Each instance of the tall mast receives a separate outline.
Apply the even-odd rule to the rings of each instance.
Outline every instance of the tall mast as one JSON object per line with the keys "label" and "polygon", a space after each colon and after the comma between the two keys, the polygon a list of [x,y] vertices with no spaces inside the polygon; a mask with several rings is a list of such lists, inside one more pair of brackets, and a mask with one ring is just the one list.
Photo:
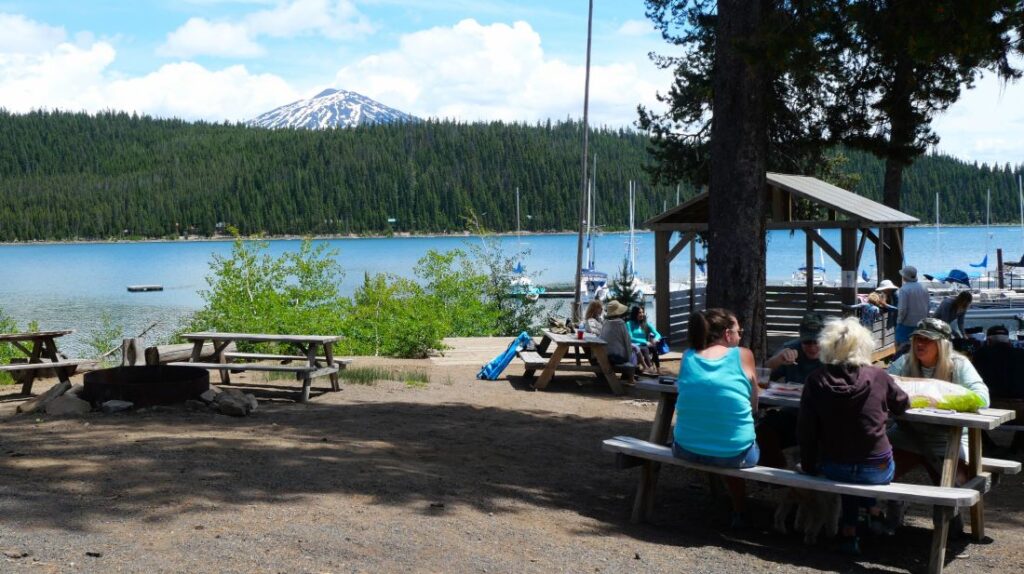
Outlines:
{"label": "tall mast", "polygon": [[576,323],[581,319],[581,286],[583,255],[583,221],[585,214],[585,197],[587,186],[588,135],[589,130],[588,123],[591,48],[593,4],[593,0],[589,0],[585,78],[583,128],[583,142],[581,192],[579,211],[580,227],[578,233],[576,270],[574,286],[574,301],[571,315]]}
{"label": "tall mast", "polygon": [[520,216],[520,197],[518,185],[515,189],[516,196],[516,231],[518,248],[521,253],[521,239]]}

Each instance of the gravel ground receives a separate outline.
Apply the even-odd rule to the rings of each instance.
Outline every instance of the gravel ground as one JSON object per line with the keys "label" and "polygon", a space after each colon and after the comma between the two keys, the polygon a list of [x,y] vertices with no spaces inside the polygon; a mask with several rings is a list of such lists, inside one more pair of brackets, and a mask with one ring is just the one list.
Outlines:
{"label": "gravel ground", "polygon": [[[751,529],[729,531],[727,501],[710,496],[701,476],[678,468],[663,470],[654,525],[634,526],[628,520],[638,470],[616,470],[611,456],[600,451],[601,439],[620,434],[646,436],[654,416],[654,402],[634,397],[616,397],[588,377],[555,379],[548,392],[531,392],[511,366],[509,381],[474,381],[475,367],[440,367],[427,362],[360,359],[358,365],[378,364],[430,373],[430,384],[413,388],[397,382],[351,385],[299,405],[269,385],[251,386],[262,402],[254,415],[244,419],[171,407],[120,414],[64,418],[13,414],[22,398],[12,386],[0,390],[0,572],[215,572],[219,573],[466,572],[896,572],[919,571],[926,565],[931,530],[923,508],[894,537],[864,541],[864,556],[855,562],[833,553],[830,540],[806,547],[797,535],[780,535],[770,531],[775,490],[751,487]],[[1008,477],[986,497],[989,544],[950,543],[947,573],[1024,571],[1024,499],[1019,476]],[[234,378],[242,388],[253,381],[243,374]]]}

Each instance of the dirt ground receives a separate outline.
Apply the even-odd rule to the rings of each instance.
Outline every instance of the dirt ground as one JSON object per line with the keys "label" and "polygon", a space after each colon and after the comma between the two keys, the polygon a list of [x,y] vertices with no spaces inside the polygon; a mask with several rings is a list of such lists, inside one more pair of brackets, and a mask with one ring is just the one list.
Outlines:
{"label": "dirt ground", "polygon": [[[654,416],[654,402],[638,396],[617,397],[588,375],[556,378],[547,392],[533,392],[519,376],[523,368],[514,362],[504,379],[493,382],[473,380],[479,364],[357,359],[355,365],[382,365],[429,373],[426,387],[383,381],[370,386],[346,384],[342,392],[317,394],[308,404],[294,403],[281,381],[247,385],[245,375],[234,380],[260,397],[260,409],[245,419],[175,407],[75,418],[14,414],[23,399],[15,386],[0,390],[0,572],[174,572],[259,573],[426,572],[675,572],[714,573],[786,571],[893,572],[919,571],[926,565],[931,531],[923,508],[893,537],[864,540],[864,556],[856,561],[834,554],[829,541],[806,547],[797,535],[779,535],[770,529],[776,490],[751,487],[750,529],[729,531],[727,501],[711,497],[700,475],[674,467],[662,471],[654,524],[635,526],[628,522],[638,469],[616,470],[612,456],[601,451],[601,440],[616,435],[646,436]],[[1024,572],[1024,495],[1020,476],[1008,477],[986,497],[989,545],[953,540],[947,555],[949,573]]]}

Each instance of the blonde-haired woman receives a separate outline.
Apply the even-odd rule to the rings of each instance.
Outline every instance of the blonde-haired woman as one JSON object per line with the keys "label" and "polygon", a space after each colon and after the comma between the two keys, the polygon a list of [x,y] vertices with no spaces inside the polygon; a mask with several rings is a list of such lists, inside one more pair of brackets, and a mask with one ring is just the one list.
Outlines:
{"label": "blonde-haired woman", "polygon": [[595,335],[600,336],[604,322],[604,306],[601,300],[594,298],[588,305],[585,311],[583,328],[587,332]]}
{"label": "blonde-haired woman", "polygon": [[[873,336],[855,317],[829,321],[819,336],[820,354],[823,366],[809,375],[803,387],[798,423],[802,471],[811,474],[820,474],[837,481],[867,484],[889,484],[896,472],[892,449],[886,434],[886,425],[890,414],[902,414],[909,406],[909,399],[885,370],[870,365],[874,344]],[[860,554],[856,531],[860,507],[867,507],[871,516],[880,517],[880,512],[874,499],[843,495],[842,500],[841,534],[843,551],[850,554]]]}
{"label": "blonde-haired woman", "polygon": [[[893,362],[888,369],[890,374],[909,377],[938,379],[962,386],[978,394],[986,407],[990,404],[989,390],[969,359],[953,350],[951,340],[951,327],[943,321],[935,318],[926,318],[918,323],[916,330],[911,333],[911,351]],[[927,463],[927,469],[933,480],[938,484],[939,478],[938,470],[945,455],[947,433],[944,427],[900,422],[891,435],[898,457],[901,474],[922,463]],[[967,460],[967,434],[965,429],[961,440],[960,459]],[[965,469],[961,467],[961,476]]]}

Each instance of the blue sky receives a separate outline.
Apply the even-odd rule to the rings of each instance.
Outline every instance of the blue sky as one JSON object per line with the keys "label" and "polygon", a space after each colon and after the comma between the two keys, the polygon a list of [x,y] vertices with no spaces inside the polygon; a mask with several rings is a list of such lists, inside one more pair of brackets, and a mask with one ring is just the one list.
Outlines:
{"label": "blue sky", "polygon": [[[587,0],[0,0],[0,106],[18,112],[40,108],[82,110],[125,109],[162,117],[239,121],[330,87],[353,90],[415,115],[470,120],[532,121],[581,116],[582,106]],[[643,0],[595,0],[591,117],[596,124],[628,126],[635,120],[637,103],[656,106],[653,94],[667,89],[672,78],[652,65],[646,54],[671,50],[645,21]],[[1019,85],[1004,87],[988,77],[936,122],[944,151],[978,161],[1024,163],[1024,89]]]}

